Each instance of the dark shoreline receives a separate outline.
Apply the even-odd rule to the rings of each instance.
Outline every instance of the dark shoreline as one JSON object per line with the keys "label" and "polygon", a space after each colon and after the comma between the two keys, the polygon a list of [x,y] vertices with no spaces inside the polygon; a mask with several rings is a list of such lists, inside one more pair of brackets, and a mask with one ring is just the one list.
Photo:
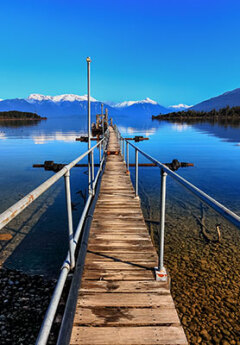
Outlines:
{"label": "dark shoreline", "polygon": [[219,109],[220,110],[213,109],[209,111],[197,111],[193,109],[184,110],[176,112],[172,112],[167,114],[160,114],[156,116],[152,115],[152,119],[162,120],[179,121],[201,121],[224,122],[240,122],[240,106],[231,107],[231,109],[228,105],[227,107]]}
{"label": "dark shoreline", "polygon": [[19,121],[17,120],[22,121],[36,121],[47,120],[47,117],[33,118],[10,118],[0,117],[0,121]]}
{"label": "dark shoreline", "polygon": [[213,116],[215,117],[209,116],[182,116],[158,115],[156,116],[152,115],[152,119],[155,120],[160,120],[181,121],[216,121],[214,122],[225,121],[229,122],[236,121],[240,121],[240,117],[227,117]]}
{"label": "dark shoreline", "polygon": [[14,120],[31,120],[29,121],[36,120],[44,120],[48,119],[46,117],[42,117],[36,113],[31,112],[27,112],[15,110],[10,110],[8,111],[0,111],[0,120],[5,120],[9,121]]}

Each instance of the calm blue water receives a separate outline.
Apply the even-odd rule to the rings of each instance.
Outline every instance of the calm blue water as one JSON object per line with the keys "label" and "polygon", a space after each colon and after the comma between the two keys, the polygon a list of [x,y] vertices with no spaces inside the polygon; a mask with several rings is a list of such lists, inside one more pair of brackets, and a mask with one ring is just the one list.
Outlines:
{"label": "calm blue water", "polygon": [[[146,135],[150,140],[136,144],[143,150],[162,162],[170,162],[176,158],[180,161],[190,162],[194,163],[194,168],[179,169],[178,173],[240,215],[240,126],[223,126],[218,124],[200,123],[190,125],[146,120],[120,118],[117,123],[124,137],[135,135]],[[39,123],[26,126],[15,127],[11,124],[7,126],[0,123],[0,160],[1,164],[0,185],[1,199],[0,212],[2,212],[53,174],[42,169],[31,168],[34,163],[42,163],[46,160],[53,160],[59,163],[68,163],[86,150],[87,144],[74,141],[76,137],[86,133],[86,122],[79,118],[45,120]],[[54,274],[60,266],[66,254],[67,230],[64,191],[64,183],[63,179],[45,195],[41,197],[27,210],[7,227],[5,232],[9,232],[14,235],[14,239],[10,245],[0,247],[0,257],[9,251],[5,265],[29,272],[45,274]],[[76,168],[72,170],[71,179],[72,200],[75,206],[73,213],[75,226],[80,215],[84,204],[84,199],[81,194],[85,195],[87,187],[87,177],[85,168]],[[140,192],[154,199],[158,200],[160,175],[158,168],[139,168]],[[168,197],[172,196],[175,187],[173,181],[168,181]],[[134,164],[134,152],[130,149],[130,159]],[[145,158],[139,156],[139,162],[147,162]],[[178,191],[180,198],[182,193],[180,187]],[[134,182],[134,168],[131,175]],[[96,153],[96,162],[99,157]]]}

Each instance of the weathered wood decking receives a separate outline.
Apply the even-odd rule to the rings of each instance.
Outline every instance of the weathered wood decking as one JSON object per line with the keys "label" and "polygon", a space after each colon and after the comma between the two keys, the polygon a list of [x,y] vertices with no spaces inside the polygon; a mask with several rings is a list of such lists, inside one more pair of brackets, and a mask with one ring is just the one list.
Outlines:
{"label": "weathered wood decking", "polygon": [[[99,345],[110,345],[170,344],[174,345],[187,344],[184,332],[180,324],[170,292],[166,283],[160,283],[155,281],[153,268],[157,265],[157,256],[146,227],[140,205],[139,200],[135,198],[134,190],[130,179],[126,172],[126,167],[120,155],[108,155],[106,166],[102,180],[99,198],[95,210],[90,235],[83,277],[79,295],[70,344]],[[119,147],[115,133],[111,127],[108,151],[119,151]]]}

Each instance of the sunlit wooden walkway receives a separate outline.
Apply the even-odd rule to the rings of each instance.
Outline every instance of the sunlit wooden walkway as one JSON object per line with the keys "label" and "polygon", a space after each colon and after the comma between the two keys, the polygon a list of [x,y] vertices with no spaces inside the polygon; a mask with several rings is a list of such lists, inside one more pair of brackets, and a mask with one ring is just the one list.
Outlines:
{"label": "sunlit wooden walkway", "polygon": [[[126,173],[126,166],[121,155],[108,155],[107,162],[101,184],[100,194],[97,203],[92,223],[83,277],[77,304],[70,344],[99,345],[110,345],[170,344],[174,345],[188,344],[182,328],[168,287],[166,283],[160,283],[155,281],[153,268],[157,265],[157,256],[146,227],[141,209],[139,200],[135,198],[135,194],[130,178]],[[107,151],[119,152],[119,147],[114,130],[110,126],[110,137]]]}

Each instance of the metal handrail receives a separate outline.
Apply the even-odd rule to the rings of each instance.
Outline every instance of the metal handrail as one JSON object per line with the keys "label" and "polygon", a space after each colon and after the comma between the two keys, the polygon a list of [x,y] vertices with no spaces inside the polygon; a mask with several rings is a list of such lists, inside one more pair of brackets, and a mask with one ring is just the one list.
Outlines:
{"label": "metal handrail", "polygon": [[[160,219],[159,242],[159,258],[158,271],[164,274],[165,270],[164,265],[164,242],[165,220],[165,211],[166,189],[166,180],[167,174],[206,204],[215,211],[222,216],[231,223],[238,228],[240,228],[240,217],[222,204],[185,179],[174,172],[165,165],[142,150],[135,145],[131,143],[123,137],[116,126],[114,126],[115,132],[119,141],[120,149],[121,153],[126,154],[126,162],[127,170],[129,170],[129,145],[135,149],[135,196],[138,197],[138,153],[142,154],[146,158],[152,162],[161,169],[161,185],[160,208]],[[126,142],[126,149],[125,151],[124,144]],[[124,160],[125,162],[125,155]]]}
{"label": "metal handrail", "polygon": [[239,216],[233,212],[216,200],[210,196],[194,185],[189,182],[185,179],[176,173],[171,170],[165,165],[152,157],[140,149],[138,148],[133,144],[129,142],[128,143],[144,156],[158,166],[175,180],[182,185],[196,196],[202,201],[213,209],[218,213],[221,215],[234,225],[239,228],[240,228],[240,216]]}
{"label": "metal handrail", "polygon": [[90,149],[70,163],[62,168],[62,169],[35,189],[28,194],[1,214],[0,215],[0,231],[4,227],[11,221],[27,207],[54,184],[63,176],[67,173],[80,161],[92,152],[105,141],[105,137],[103,139]]}
{"label": "metal handrail", "polygon": [[[56,285],[47,311],[36,342],[37,345],[45,345],[47,342],[57,309],[68,274],[75,265],[75,253],[78,242],[88,210],[95,193],[95,189],[106,158],[105,144],[106,146],[109,136],[109,130],[107,130],[104,137],[97,144],[80,156],[65,166],[57,173],[13,205],[0,215],[0,230],[4,227],[25,209],[34,201],[54,184],[62,177],[64,176],[65,180],[66,204],[67,204],[68,222],[69,248],[66,258],[63,263],[59,277]],[[87,156],[89,157],[89,164],[91,165],[90,172],[91,176],[89,194],[83,211],[76,230],[73,236],[72,210],[71,205],[70,180],[70,170],[80,161]],[[99,147],[99,169],[94,179],[94,161],[93,156],[94,150]],[[101,153],[103,148],[103,156]]]}

